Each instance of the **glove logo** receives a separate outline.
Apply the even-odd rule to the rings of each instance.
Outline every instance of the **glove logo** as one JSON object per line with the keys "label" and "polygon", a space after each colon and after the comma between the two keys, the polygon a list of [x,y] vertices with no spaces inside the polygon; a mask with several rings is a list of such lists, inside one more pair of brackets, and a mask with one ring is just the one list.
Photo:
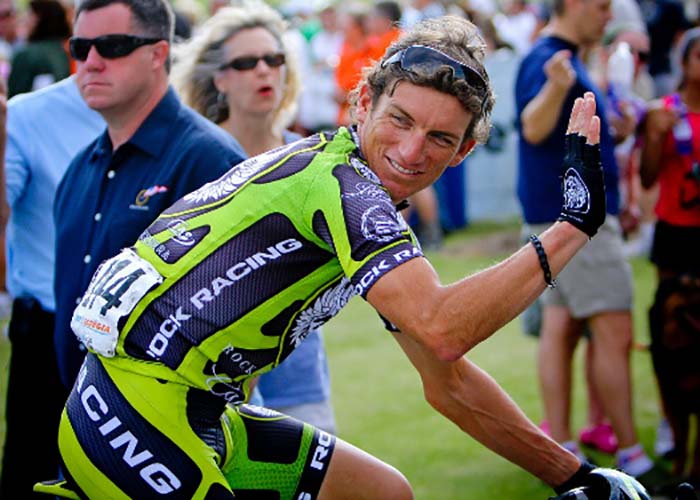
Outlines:
{"label": "glove logo", "polygon": [[590,195],[589,190],[577,171],[573,168],[569,168],[565,174],[564,179],[563,193],[564,201],[564,207],[568,212],[585,214],[589,212],[590,208]]}

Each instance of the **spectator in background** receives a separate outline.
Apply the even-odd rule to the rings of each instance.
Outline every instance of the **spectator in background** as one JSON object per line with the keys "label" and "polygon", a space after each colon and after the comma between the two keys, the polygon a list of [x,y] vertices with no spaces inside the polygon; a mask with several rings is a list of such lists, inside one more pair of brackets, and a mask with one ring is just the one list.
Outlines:
{"label": "spectator in background", "polygon": [[640,444],[634,427],[630,373],[630,352],[632,341],[632,280],[630,267],[623,253],[619,220],[619,171],[614,155],[614,142],[609,130],[604,97],[591,79],[579,54],[582,49],[600,41],[611,15],[610,0],[554,0],[551,20],[536,43],[520,64],[515,86],[519,139],[519,168],[518,193],[526,225],[523,232],[535,233],[557,219],[562,197],[559,170],[568,115],[576,97],[586,91],[595,92],[601,119],[601,151],[607,197],[607,218],[598,235],[577,254],[558,278],[558,286],[547,289],[541,297],[543,308],[539,348],[538,370],[546,420],[553,438],[575,453],[582,454],[571,435],[570,424],[571,367],[573,352],[586,324],[590,330],[593,351],[591,373],[605,416],[610,419],[619,443],[615,466],[638,478],[651,489],[666,486],[667,478],[653,463]]}
{"label": "spectator in background", "polygon": [[401,27],[405,29],[409,28],[419,21],[426,19],[442,16],[446,14],[446,10],[440,0],[409,0],[408,5],[402,10]]}
{"label": "spectator in background", "polygon": [[58,0],[32,0],[29,4],[30,11],[27,43],[15,53],[12,59],[8,85],[8,96],[12,98],[16,94],[33,91],[65,78],[71,74],[69,58],[65,46],[67,40],[71,34],[71,29],[65,8]]}
{"label": "spectator in background", "polygon": [[671,58],[671,53],[675,44],[682,33],[691,27],[691,24],[685,15],[684,6],[682,0],[638,0],[645,20],[650,39],[649,72],[654,79],[655,89],[655,98],[672,93],[674,89],[676,78],[672,71]]}
{"label": "spectator in background", "polygon": [[[13,499],[41,498],[31,493],[34,482],[56,476],[59,469],[59,457],[55,434],[68,391],[60,382],[53,339],[55,319],[54,276],[55,254],[55,229],[53,219],[53,203],[57,186],[74,155],[96,137],[104,126],[104,120],[87,106],[80,95],[74,78],[70,77],[38,91],[16,96],[8,102],[7,142],[3,160],[5,182],[0,187],[0,195],[11,211],[7,231],[7,287],[14,298],[9,333],[11,348],[7,388],[5,440],[0,487],[0,498]],[[45,385],[40,397],[27,397],[40,385]],[[40,449],[41,453],[27,453],[27,449]]]}
{"label": "spectator in background", "polygon": [[361,78],[363,68],[369,65],[371,58],[370,48],[368,44],[368,34],[366,24],[368,10],[363,4],[347,4],[340,14],[340,24],[343,35],[343,41],[339,55],[338,65],[335,70],[335,76],[337,88],[337,101],[339,105],[339,112],[336,121],[337,125],[348,125],[351,121],[349,114],[348,94],[354,88]]}
{"label": "spectator in background", "polygon": [[309,134],[324,130],[335,129],[339,111],[335,78],[335,69],[338,65],[343,39],[343,34],[339,27],[337,8],[333,5],[328,5],[319,11],[320,28],[309,41],[310,71],[302,76],[302,92],[299,105],[298,125]]}
{"label": "spectator in background", "polygon": [[[77,6],[74,35],[70,44],[72,56],[78,61],[76,77],[81,94],[88,106],[101,114],[107,123],[107,129],[73,159],[58,188],[54,209],[56,228],[56,271],[55,280],[56,314],[55,339],[61,380],[67,388],[72,386],[84,357],[84,350],[70,327],[73,309],[87,287],[93,273],[104,258],[133,243],[160,212],[186,193],[220,176],[244,157],[240,147],[232,137],[182,104],[168,82],[174,21],[172,10],[166,0],[84,0]],[[118,34],[122,36],[95,44],[96,38]],[[177,241],[187,243],[187,234]]]}
{"label": "spectator in background", "polygon": [[370,53],[371,60],[379,60],[384,54],[386,50],[399,36],[401,32],[399,26],[401,15],[401,7],[396,1],[389,0],[387,1],[381,1],[374,4],[367,18],[366,23],[368,35],[368,42]]}
{"label": "spectator in background", "polygon": [[527,0],[507,0],[502,6],[502,11],[493,16],[493,22],[499,34],[501,39],[508,43],[518,54],[523,55],[529,51],[537,33],[538,23],[538,18],[536,13],[529,6]]}
{"label": "spectator in background", "polygon": [[[656,268],[657,280],[656,303],[664,299],[665,288],[672,288],[681,275],[688,273],[700,276],[700,179],[700,151],[698,147],[700,140],[700,28],[694,28],[685,32],[678,45],[678,60],[681,77],[678,90],[652,103],[643,124],[643,142],[641,168],[642,185],[646,188],[658,184],[659,194],[655,207],[656,221],[650,258]],[[658,427],[655,445],[657,452],[662,455],[670,452],[675,448],[674,437],[668,422],[664,417]],[[655,322],[651,320],[652,338],[658,338],[660,332],[654,332]],[[662,414],[667,414],[662,404]]]}
{"label": "spectator in background", "polygon": [[[615,147],[615,154],[620,170],[620,222],[626,242],[627,255],[647,253],[651,243],[651,234],[653,226],[653,205],[656,191],[642,189],[639,162],[641,142],[634,131],[646,112],[647,104],[654,96],[654,82],[648,72],[647,63],[649,57],[650,41],[645,29],[634,23],[617,25],[615,29],[608,32],[604,38],[601,53],[601,67],[605,68],[606,76],[603,85],[607,90],[611,113],[611,122],[614,129],[629,127],[623,133]],[[610,62],[610,58],[621,44],[627,44],[633,59],[634,69],[631,88],[627,89],[615,89],[615,76],[610,74],[615,68],[616,61]],[[623,115],[630,117],[624,123],[618,119]]]}
{"label": "spectator in background", "polygon": [[10,65],[13,54],[23,41],[20,37],[18,31],[18,18],[16,10],[16,5],[14,0],[0,0],[0,77],[6,82],[10,72]]}
{"label": "spectator in background", "polygon": [[[279,14],[265,4],[254,3],[239,7],[224,7],[203,24],[191,43],[178,47],[178,62],[173,69],[172,82],[187,104],[235,137],[249,156],[254,156],[302,138],[287,129],[294,118],[300,87],[299,76],[295,60],[283,40],[286,26]],[[262,398],[253,398],[253,402],[282,412],[334,433],[336,428],[335,419],[330,397],[330,383],[326,355],[320,329],[314,329],[288,358],[272,371],[261,376],[257,388]]]}

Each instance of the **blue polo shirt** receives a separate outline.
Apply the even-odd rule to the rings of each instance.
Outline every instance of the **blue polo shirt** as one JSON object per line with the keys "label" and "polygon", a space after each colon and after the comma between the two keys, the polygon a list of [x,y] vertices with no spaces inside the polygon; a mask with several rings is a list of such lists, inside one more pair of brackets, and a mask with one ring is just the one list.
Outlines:
{"label": "blue polo shirt", "polygon": [[58,187],[54,208],[56,231],[56,265],[55,280],[56,314],[55,343],[62,382],[69,388],[73,385],[85,353],[70,327],[70,321],[76,304],[101,261],[114,255],[122,248],[133,245],[142,231],[163,211],[184,195],[219,177],[244,158],[243,148],[227,133],[183,104],[170,87],[165,95],[127,143],[114,151],[107,130],[75,156]]}
{"label": "blue polo shirt", "polygon": [[[556,221],[560,214],[563,201],[561,189],[561,177],[563,173],[564,139],[574,101],[588,91],[594,92],[596,97],[597,113],[601,120],[601,156],[606,192],[607,214],[616,215],[619,210],[619,175],[617,163],[614,154],[614,143],[606,117],[604,96],[591,80],[583,63],[578,56],[578,47],[558,37],[542,37],[535,44],[532,49],[523,59],[518,70],[515,86],[516,114],[516,125],[519,133],[518,146],[518,155],[519,165],[517,187],[517,192],[521,205],[525,222],[532,224],[550,223]],[[549,136],[539,144],[533,145],[524,140],[522,136],[522,128],[519,117],[526,106],[540,91],[547,79],[544,70],[545,63],[556,52],[567,48],[572,54],[571,62],[576,74],[576,81],[568,93],[555,128]]]}

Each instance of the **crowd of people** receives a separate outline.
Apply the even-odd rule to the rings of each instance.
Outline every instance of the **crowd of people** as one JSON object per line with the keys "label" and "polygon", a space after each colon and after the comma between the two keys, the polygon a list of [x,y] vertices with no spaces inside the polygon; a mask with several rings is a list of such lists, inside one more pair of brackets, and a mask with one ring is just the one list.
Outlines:
{"label": "crowd of people", "polygon": [[[559,496],[582,487],[595,489],[595,498],[673,493],[683,479],[700,485],[700,463],[686,467],[687,412],[677,409],[664,338],[667,301],[700,282],[700,15],[694,3],[677,0],[463,0],[456,2],[428,0],[269,5],[259,1],[195,3],[158,0],[31,0],[25,13],[11,0],[0,0],[0,231],[2,238],[0,313],[5,302],[11,348],[0,498],[30,498],[36,482],[61,476],[46,492],[67,488],[92,499],[122,494],[135,499],[173,492],[177,498],[229,498],[272,489],[289,498],[412,498],[411,486],[401,472],[338,437],[322,326],[356,294],[373,306],[421,376],[429,404],[472,437],[553,487]],[[442,286],[424,256],[441,248],[444,232],[464,226],[465,201],[453,185],[463,185],[470,151],[489,141],[490,117],[497,100],[485,65],[500,50],[514,54],[513,119],[517,136],[517,197],[521,207],[523,247],[506,261],[449,286]],[[543,419],[533,425],[492,379],[462,355],[519,315],[538,341],[537,369]],[[630,356],[634,339],[631,252],[648,254],[657,271],[657,290],[649,321],[659,393],[659,424],[654,450],[643,448],[635,425]],[[577,433],[571,427],[572,364],[581,338],[586,344],[587,425]],[[615,469],[595,468],[588,455],[589,448],[615,456]],[[700,324],[700,310],[685,306],[686,330]],[[46,397],[28,403],[25,394],[39,386]],[[682,345],[686,353],[700,352],[692,338]],[[662,457],[675,458],[672,470],[659,464]],[[27,447],[44,450],[40,457],[26,455]]]}

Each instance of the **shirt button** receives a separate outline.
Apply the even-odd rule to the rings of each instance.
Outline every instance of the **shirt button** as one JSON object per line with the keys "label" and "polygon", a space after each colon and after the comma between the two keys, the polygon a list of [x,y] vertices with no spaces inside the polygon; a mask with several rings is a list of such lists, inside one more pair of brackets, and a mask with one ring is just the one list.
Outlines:
{"label": "shirt button", "polygon": [[115,174],[115,171],[113,170],[111,170],[107,172],[107,176],[109,180],[110,179],[114,178]]}
{"label": "shirt button", "polygon": [[90,263],[91,259],[91,257],[88,253],[88,255],[85,255],[84,259],[83,259],[85,264],[86,264]]}
{"label": "shirt button", "polygon": [[76,298],[76,305],[79,304],[80,304],[82,296],[81,298],[80,296]]}
{"label": "shirt button", "polygon": [[81,351],[85,351],[86,349],[85,345],[83,343],[79,343],[78,346],[79,350]]}
{"label": "shirt button", "polygon": [[94,220],[96,221],[100,221],[102,216],[101,213],[96,213],[94,216]]}

